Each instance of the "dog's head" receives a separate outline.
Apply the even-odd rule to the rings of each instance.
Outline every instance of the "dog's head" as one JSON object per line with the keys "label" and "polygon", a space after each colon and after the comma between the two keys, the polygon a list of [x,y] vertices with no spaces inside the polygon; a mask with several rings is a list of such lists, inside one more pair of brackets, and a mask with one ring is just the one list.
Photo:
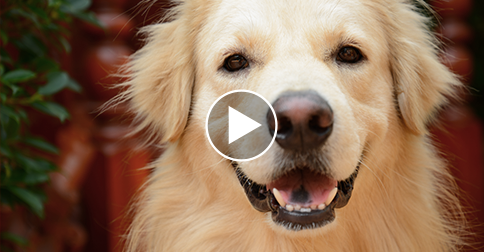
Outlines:
{"label": "dog's head", "polygon": [[[279,129],[276,133],[276,143],[261,158],[236,164],[237,172],[232,171],[233,179],[238,174],[244,185],[253,185],[245,190],[256,210],[272,212],[274,222],[293,230],[314,228],[323,226],[335,219],[334,208],[346,206],[358,168],[364,169],[365,159],[383,148],[391,145],[395,135],[426,135],[426,126],[458,81],[438,60],[435,43],[426,26],[427,20],[409,0],[362,0],[284,1],[255,0],[247,1],[180,1],[173,11],[170,21],[144,28],[149,35],[146,46],[134,55],[131,65],[132,76],[127,93],[140,120],[140,128],[147,128],[161,137],[160,141],[174,143],[205,135],[205,122],[210,105],[224,93],[238,89],[252,90],[260,94],[272,103],[277,115]],[[220,160],[219,156],[210,146],[207,139],[203,139],[204,159]],[[273,118],[267,118],[267,135],[271,134]],[[227,166],[213,165],[214,169],[228,169]],[[229,165],[228,159],[221,162]]]}

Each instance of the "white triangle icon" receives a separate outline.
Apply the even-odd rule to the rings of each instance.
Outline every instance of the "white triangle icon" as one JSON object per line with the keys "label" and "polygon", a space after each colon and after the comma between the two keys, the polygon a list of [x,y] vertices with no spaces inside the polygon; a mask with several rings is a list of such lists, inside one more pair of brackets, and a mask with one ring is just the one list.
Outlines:
{"label": "white triangle icon", "polygon": [[241,137],[249,133],[262,125],[246,116],[233,108],[229,106],[228,120],[229,144],[235,141]]}

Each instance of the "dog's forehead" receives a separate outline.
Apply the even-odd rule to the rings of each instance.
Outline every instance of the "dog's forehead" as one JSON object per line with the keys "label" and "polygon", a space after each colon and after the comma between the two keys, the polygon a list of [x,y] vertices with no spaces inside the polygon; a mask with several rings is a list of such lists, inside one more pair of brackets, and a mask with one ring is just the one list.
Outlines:
{"label": "dog's forehead", "polygon": [[[375,3],[370,1],[352,0],[292,1],[256,0],[241,1],[223,0],[213,6],[199,34],[199,48],[212,48],[212,52],[207,51],[207,55],[211,55],[215,52],[229,54],[241,49],[266,48],[263,50],[271,50],[277,46],[286,51],[290,48],[301,50],[311,49],[311,44],[334,46],[347,40],[355,40],[359,42],[369,41],[377,34],[382,34],[379,30],[381,18],[374,8]],[[224,49],[231,48],[233,52]]]}
{"label": "dog's forehead", "polygon": [[244,1],[222,0],[215,9],[215,12],[208,21],[208,25],[216,29],[222,29],[227,32],[229,32],[234,29],[244,29],[252,31],[256,29],[277,32],[283,32],[288,30],[292,33],[298,30],[302,32],[306,29],[316,26],[323,27],[328,30],[335,30],[347,24],[357,25],[368,18],[369,13],[368,2],[365,4],[359,0],[340,0],[296,1],[252,0]]}
{"label": "dog's forehead", "polygon": [[342,17],[353,9],[361,9],[363,5],[357,0],[346,0],[302,1],[296,1],[252,0],[244,1],[222,0],[217,9],[217,16],[224,16],[236,22],[245,23],[247,21],[251,22],[255,20],[266,22],[269,21],[282,20],[287,25],[293,24],[297,25],[301,25],[300,21],[305,22],[309,19],[313,18],[323,20],[334,20],[338,17]]}

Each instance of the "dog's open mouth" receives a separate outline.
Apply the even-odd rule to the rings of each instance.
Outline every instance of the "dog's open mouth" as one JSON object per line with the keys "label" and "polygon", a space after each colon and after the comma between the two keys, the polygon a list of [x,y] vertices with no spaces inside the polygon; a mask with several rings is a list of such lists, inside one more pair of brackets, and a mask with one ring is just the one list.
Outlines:
{"label": "dog's open mouth", "polygon": [[354,173],[347,179],[343,181],[337,181],[325,175],[313,171],[306,167],[296,168],[266,185],[261,185],[254,182],[247,177],[234,161],[232,164],[236,170],[240,182],[244,189],[249,200],[254,208],[261,212],[271,212],[273,221],[287,229],[295,231],[307,229],[318,228],[330,223],[335,219],[335,214],[334,209],[344,207],[350,199],[353,188],[354,181],[357,175],[359,167],[357,167]]}

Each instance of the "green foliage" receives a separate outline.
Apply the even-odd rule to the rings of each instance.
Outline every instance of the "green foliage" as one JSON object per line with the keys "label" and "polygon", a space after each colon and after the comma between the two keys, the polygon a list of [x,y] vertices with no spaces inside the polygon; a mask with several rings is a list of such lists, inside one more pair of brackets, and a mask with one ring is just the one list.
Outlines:
{"label": "green foliage", "polygon": [[[70,52],[70,46],[66,38],[69,34],[68,25],[75,17],[99,25],[93,13],[86,11],[91,4],[91,0],[50,0],[46,1],[26,0],[7,0],[2,2],[0,25],[0,37],[2,44],[0,51],[0,158],[1,165],[0,172],[0,204],[9,206],[24,205],[36,215],[42,218],[44,214],[44,204],[46,197],[41,188],[42,184],[49,182],[49,173],[57,169],[55,164],[37,154],[48,153],[56,155],[59,151],[55,146],[41,138],[33,136],[29,131],[29,118],[28,113],[43,113],[57,118],[62,122],[69,118],[69,114],[67,110],[53,100],[53,95],[66,88],[77,92],[81,91],[80,85],[70,77],[68,73],[62,70],[56,57],[60,53],[66,53]],[[0,238],[21,245],[25,245],[27,240],[8,233],[3,233]]]}

